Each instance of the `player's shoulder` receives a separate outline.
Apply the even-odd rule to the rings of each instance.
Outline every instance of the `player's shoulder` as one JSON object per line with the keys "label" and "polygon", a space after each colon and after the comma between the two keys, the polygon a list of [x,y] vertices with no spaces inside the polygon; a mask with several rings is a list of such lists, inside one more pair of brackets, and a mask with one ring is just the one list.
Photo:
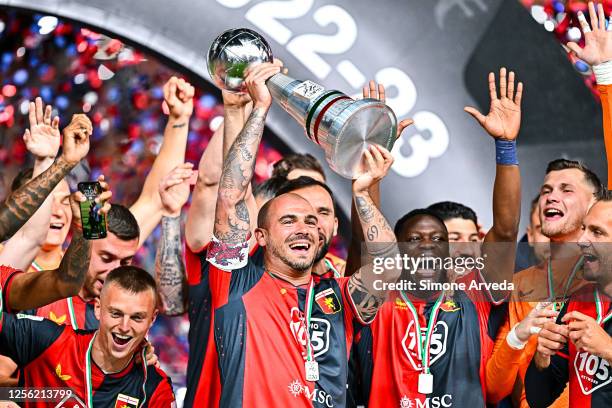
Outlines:
{"label": "player's shoulder", "polygon": [[23,271],[19,270],[7,265],[0,265],[0,284],[3,288],[7,283],[7,281],[18,274],[24,273]]}
{"label": "player's shoulder", "polygon": [[514,274],[513,279],[513,283],[514,281],[516,287],[516,283],[527,283],[527,282],[531,283],[541,278],[543,273],[546,269],[546,263],[545,262],[535,265],[531,266],[518,272]]}

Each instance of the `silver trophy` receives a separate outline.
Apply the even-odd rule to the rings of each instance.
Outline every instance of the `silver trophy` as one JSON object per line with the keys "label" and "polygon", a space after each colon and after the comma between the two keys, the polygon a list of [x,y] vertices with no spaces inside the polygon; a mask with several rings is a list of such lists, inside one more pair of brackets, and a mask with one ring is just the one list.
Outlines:
{"label": "silver trophy", "polygon": [[[359,175],[362,167],[362,154],[369,144],[377,144],[391,150],[396,138],[397,118],[391,109],[385,104],[378,100],[368,98],[356,101],[338,90],[327,90],[320,85],[308,80],[300,81],[278,72],[266,82],[273,97],[279,105],[304,127],[307,137],[324,149],[328,163],[334,171],[344,177],[353,179]],[[269,44],[261,35],[251,29],[239,28],[225,31],[216,38],[208,51],[207,62],[210,75],[217,86],[228,91],[240,93],[246,92],[243,82],[245,69],[253,63],[272,62],[273,58]]]}

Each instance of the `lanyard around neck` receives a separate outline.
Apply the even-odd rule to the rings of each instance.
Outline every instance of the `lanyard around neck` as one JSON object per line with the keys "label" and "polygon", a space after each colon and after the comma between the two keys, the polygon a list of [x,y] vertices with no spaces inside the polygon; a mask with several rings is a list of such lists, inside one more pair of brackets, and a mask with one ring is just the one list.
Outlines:
{"label": "lanyard around neck", "polygon": [[602,325],[612,318],[612,310],[609,310],[607,315],[603,317],[603,308],[602,304],[603,304],[598,290],[597,287],[594,291],[595,303],[596,304],[597,320],[598,324]]}
{"label": "lanyard around neck", "polygon": [[[547,276],[548,286],[549,300],[554,303],[556,298],[555,294],[553,277],[552,262],[552,258],[549,257],[548,262]],[[582,266],[583,261],[581,256],[578,260],[573,267],[571,273],[565,286],[565,290],[563,294],[564,299],[567,296],[569,289],[577,272]]]}
{"label": "lanyard around neck", "polygon": [[444,292],[442,292],[434,304],[430,313],[430,317],[427,325],[424,345],[421,338],[421,328],[418,313],[415,307],[403,291],[400,291],[400,295],[408,307],[412,314],[416,332],[417,351],[422,364],[423,371],[429,375],[430,357],[430,345],[437,318],[444,296]]}
{"label": "lanyard around neck", "polygon": [[[86,394],[86,398],[87,408],[93,408],[93,398],[92,365],[92,358],[91,356],[93,344],[98,332],[96,331],[92,337],[88,346],[85,357],[85,364]],[[139,406],[141,407],[145,404],[146,400],[146,385],[148,372],[147,368],[146,359],[146,349],[144,346],[143,348],[141,356],[144,374],[144,378],[142,386],[143,399]]]}

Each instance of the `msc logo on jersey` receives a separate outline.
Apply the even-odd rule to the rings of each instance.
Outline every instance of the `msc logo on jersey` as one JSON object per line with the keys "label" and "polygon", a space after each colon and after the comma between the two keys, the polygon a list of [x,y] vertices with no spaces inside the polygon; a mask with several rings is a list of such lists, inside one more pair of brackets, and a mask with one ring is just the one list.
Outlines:
{"label": "msc logo on jersey", "polygon": [[411,399],[406,396],[401,397],[399,408],[445,408],[452,407],[452,395],[446,394],[442,396],[428,397],[423,400],[416,398]]}
{"label": "msc logo on jersey", "polygon": [[326,406],[330,408],[334,407],[333,400],[332,396],[325,391],[317,388],[311,389],[306,385],[302,384],[301,381],[297,379],[290,383],[288,387],[291,394],[296,398],[302,396],[302,395],[312,402],[317,402]]}
{"label": "msc logo on jersey", "polygon": [[579,384],[584,394],[588,395],[592,393],[596,390],[609,384],[612,382],[611,368],[608,361],[597,356],[589,354],[588,352],[577,353],[574,361],[574,365]]}
{"label": "msc logo on jersey", "polygon": [[[318,318],[311,318],[310,327],[310,342],[314,353],[314,357],[324,354],[329,348],[329,342],[330,324],[327,320]],[[296,307],[291,309],[290,329],[297,342],[306,348],[307,342],[304,320],[304,314]],[[303,351],[303,358],[306,359],[306,355]]]}
{"label": "msc logo on jersey", "polygon": [[[432,365],[445,354],[447,346],[448,328],[447,324],[443,321],[438,321],[434,328],[429,348],[430,352],[431,364]],[[414,321],[410,321],[406,330],[405,336],[402,340],[402,346],[414,369],[419,370],[422,368],[417,346],[417,335]],[[425,340],[426,329],[425,327],[421,329],[420,338],[423,343]]]}
{"label": "msc logo on jersey", "polygon": [[315,295],[315,300],[325,314],[335,314],[341,311],[341,304],[332,288],[328,288],[320,292]]}
{"label": "msc logo on jersey", "polygon": [[126,395],[122,394],[118,394],[118,396],[114,406],[114,408],[138,408],[138,405],[139,399]]}

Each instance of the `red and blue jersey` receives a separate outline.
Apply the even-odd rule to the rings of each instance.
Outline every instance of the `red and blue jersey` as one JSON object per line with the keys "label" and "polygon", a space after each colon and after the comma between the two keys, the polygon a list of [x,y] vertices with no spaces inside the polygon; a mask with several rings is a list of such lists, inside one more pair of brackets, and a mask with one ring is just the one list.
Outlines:
{"label": "red and blue jersey", "polygon": [[[9,357],[21,368],[20,387],[69,387],[74,394],[70,399],[69,407],[83,407],[86,400],[85,363],[87,350],[95,331],[73,330],[71,326],[60,325],[40,317],[25,315],[14,315],[3,312],[0,333],[0,353]],[[93,361],[91,365],[93,396],[93,406],[108,407],[139,407],[144,402],[143,407],[167,408],[173,406],[174,397],[170,379],[164,372],[153,366],[143,367],[143,362],[136,362],[134,357],[127,366],[118,373],[105,374]],[[25,407],[39,407],[56,406],[57,402],[53,403],[34,401],[25,403]]]}
{"label": "red and blue jersey", "polygon": [[[189,309],[190,319],[195,323],[190,334],[191,354],[189,375],[191,379],[185,402],[185,406],[219,407],[286,406],[323,407],[344,406],[346,401],[347,362],[352,342],[353,322],[357,316],[346,290],[348,279],[318,279],[314,281],[312,317],[308,332],[303,321],[307,288],[298,287],[265,273],[263,267],[263,251],[256,248],[250,254],[246,265],[229,272],[206,261],[206,251],[196,254],[188,253]],[[306,381],[305,370],[307,333],[309,332],[314,358],[319,367],[320,379],[316,382]],[[215,252],[216,261],[221,257]]]}
{"label": "red and blue jersey", "polygon": [[[532,408],[547,407],[563,392],[569,382],[569,407],[592,408],[608,407],[612,406],[612,363],[601,357],[577,349],[573,342],[568,340],[565,347],[551,358],[550,366],[543,370],[539,370],[532,361],[527,371],[525,382],[527,401]],[[560,321],[564,315],[572,311],[578,311],[597,320],[596,304],[594,300],[594,286],[588,285],[575,293],[561,311],[558,317],[557,324],[565,324]],[[603,316],[607,316],[612,309],[612,299],[601,294]],[[612,319],[603,323],[602,327],[612,337]]]}
{"label": "red and blue jersey", "polygon": [[[492,312],[492,305],[486,296],[475,291],[455,291],[452,297],[445,298],[438,313],[429,348],[430,356],[430,371],[433,376],[433,393],[426,395],[419,393],[417,387],[419,375],[423,370],[416,343],[424,338],[433,307],[437,299],[423,300],[407,295],[417,311],[421,333],[417,333],[412,312],[398,292],[391,292],[388,299],[383,305],[371,325],[360,330],[356,335],[355,348],[358,376],[355,380],[361,389],[351,392],[371,408],[388,407],[440,406],[485,407],[485,384],[484,377],[487,360],[492,350],[496,329],[504,317],[503,311]],[[467,283],[472,277],[464,277]]]}

